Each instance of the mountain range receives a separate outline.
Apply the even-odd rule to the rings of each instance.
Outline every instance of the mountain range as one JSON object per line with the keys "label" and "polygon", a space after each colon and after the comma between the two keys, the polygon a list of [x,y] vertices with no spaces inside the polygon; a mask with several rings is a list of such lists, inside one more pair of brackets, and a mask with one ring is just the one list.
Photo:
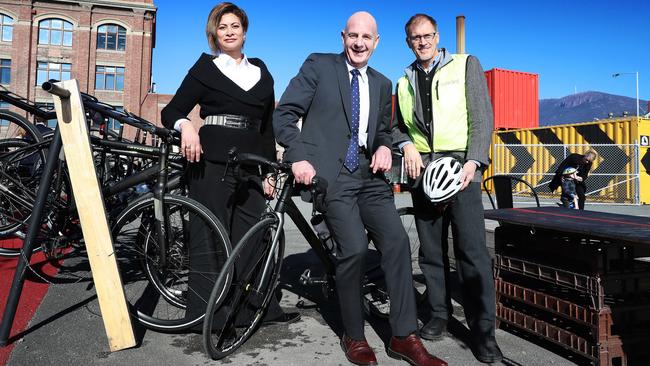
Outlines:
{"label": "mountain range", "polygon": [[[539,125],[543,126],[589,122],[610,118],[610,112],[612,117],[621,117],[625,111],[630,116],[636,116],[636,99],[628,97],[615,95],[594,91],[588,91],[554,99],[541,99],[539,102],[539,114],[540,112]],[[648,101],[640,100],[640,115],[648,114]]]}

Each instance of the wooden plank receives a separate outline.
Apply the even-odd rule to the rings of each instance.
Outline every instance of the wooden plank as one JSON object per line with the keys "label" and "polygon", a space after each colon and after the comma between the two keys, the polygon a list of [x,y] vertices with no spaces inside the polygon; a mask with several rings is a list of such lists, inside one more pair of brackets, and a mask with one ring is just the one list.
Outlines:
{"label": "wooden plank", "polygon": [[55,84],[71,92],[70,98],[63,99],[53,95],[61,135],[72,187],[77,206],[83,234],[102,316],[111,352],[135,346],[136,344],[120,276],[118,269],[102,196],[94,167],[83,105],[76,80],[69,80]]}

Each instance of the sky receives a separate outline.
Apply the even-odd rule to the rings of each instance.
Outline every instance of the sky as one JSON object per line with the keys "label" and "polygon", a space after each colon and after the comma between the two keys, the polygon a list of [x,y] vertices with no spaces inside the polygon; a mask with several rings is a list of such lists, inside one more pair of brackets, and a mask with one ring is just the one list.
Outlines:
{"label": "sky", "polygon": [[[234,2],[248,13],[249,25],[244,53],[249,57],[260,57],[266,64],[275,80],[275,92],[278,99],[307,56],[314,52],[340,53],[343,49],[340,34],[350,14],[362,10],[370,12],[377,20],[380,39],[378,46],[368,64],[395,82],[414,58],[405,41],[404,25],[410,16],[416,13],[426,13],[437,19],[440,36],[440,46],[456,53],[456,16],[465,15],[466,52],[478,57],[484,69],[498,68],[539,74],[539,99],[556,98],[587,91],[597,91],[636,98],[636,71],[639,76],[639,99],[650,100],[650,0],[576,0],[500,1],[457,0],[343,1],[246,0]],[[173,94],[190,68],[203,52],[210,52],[205,35],[205,25],[209,12],[217,2],[202,0],[154,0],[158,8],[153,68],[153,77],[158,93]],[[630,73],[614,78],[613,73]]]}

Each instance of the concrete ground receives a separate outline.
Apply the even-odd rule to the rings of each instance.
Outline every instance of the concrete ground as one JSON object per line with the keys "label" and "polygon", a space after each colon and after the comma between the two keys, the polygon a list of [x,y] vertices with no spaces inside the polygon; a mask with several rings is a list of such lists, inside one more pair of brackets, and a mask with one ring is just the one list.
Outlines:
{"label": "concrete ground", "polygon": [[[324,299],[319,288],[306,288],[299,284],[298,277],[306,268],[319,269],[318,261],[289,219],[286,229],[286,257],[281,280],[283,295],[282,305],[290,311],[300,311],[302,320],[289,325],[262,327],[235,355],[220,361],[214,361],[206,357],[202,350],[201,336],[194,334],[163,334],[136,327],[137,348],[111,353],[109,350],[87,261],[81,257],[67,261],[60,277],[55,280],[38,311],[25,332],[14,337],[16,346],[7,365],[136,365],[140,366],[224,364],[241,365],[349,365],[338,345],[341,328],[336,302]],[[578,360],[567,358],[558,351],[525,336],[497,330],[497,339],[505,355],[502,365],[575,365]],[[473,356],[466,343],[467,337],[462,308],[459,302],[454,301],[454,315],[456,320],[450,323],[450,335],[437,342],[425,342],[426,347],[435,355],[446,360],[451,365],[481,365]],[[402,361],[396,361],[387,356],[384,346],[391,332],[386,321],[371,320],[367,322],[366,335],[370,344],[375,349],[380,365],[407,365]],[[650,206],[634,206],[589,205],[587,209],[631,214],[650,217]],[[410,206],[409,193],[396,194],[396,206]],[[494,245],[491,232],[497,224],[488,220],[486,233],[489,247]],[[311,207],[300,202],[300,209],[309,216]],[[457,284],[452,296],[457,301]]]}

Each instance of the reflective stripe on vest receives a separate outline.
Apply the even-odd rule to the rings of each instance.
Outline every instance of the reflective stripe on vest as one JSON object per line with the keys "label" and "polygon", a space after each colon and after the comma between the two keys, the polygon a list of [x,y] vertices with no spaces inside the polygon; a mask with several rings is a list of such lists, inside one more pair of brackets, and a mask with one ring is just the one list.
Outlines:
{"label": "reflective stripe on vest", "polygon": [[[451,61],[435,72],[432,82],[432,93],[433,151],[466,151],[469,138],[465,77],[466,71],[466,66],[468,55],[458,55],[454,54]],[[431,152],[431,148],[427,137],[417,127],[414,120],[414,106],[415,96],[413,88],[407,77],[403,76],[398,82],[398,91],[399,105],[403,120],[407,128],[409,136],[419,152]]]}

